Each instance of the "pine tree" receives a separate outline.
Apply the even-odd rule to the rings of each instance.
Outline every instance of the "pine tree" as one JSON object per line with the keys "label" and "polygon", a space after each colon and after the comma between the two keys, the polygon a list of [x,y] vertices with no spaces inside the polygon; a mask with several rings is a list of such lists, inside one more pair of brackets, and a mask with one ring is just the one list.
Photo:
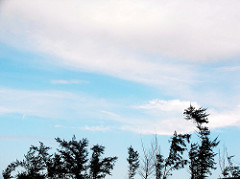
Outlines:
{"label": "pine tree", "polygon": [[189,156],[190,162],[189,168],[191,173],[191,179],[203,179],[207,177],[212,174],[210,169],[216,169],[215,164],[214,158],[216,154],[213,150],[219,143],[218,139],[216,137],[214,140],[210,140],[210,130],[203,124],[207,124],[209,122],[208,119],[209,114],[206,113],[207,108],[201,108],[197,109],[194,107],[190,105],[191,106],[184,111],[185,119],[187,120],[191,120],[196,124],[197,128],[198,129],[197,134],[200,140],[200,144],[196,143],[191,144],[191,148],[189,152]]}
{"label": "pine tree", "polygon": [[87,148],[88,144],[88,140],[85,138],[84,138],[81,140],[77,141],[75,136],[73,136],[72,140],[68,141],[60,139],[61,138],[56,138],[56,140],[59,144],[62,149],[58,149],[58,150],[60,154],[61,160],[63,160],[63,166],[66,170],[64,176],[65,174],[65,178],[69,178],[67,177],[79,179],[84,179],[88,177],[86,173],[87,168],[88,156]]}
{"label": "pine tree", "polygon": [[127,160],[129,165],[128,168],[129,166],[128,173],[128,177],[129,179],[133,179],[139,166],[139,154],[138,152],[134,150],[132,146],[131,145],[128,149],[128,156]]}
{"label": "pine tree", "polygon": [[176,170],[183,168],[184,168],[185,165],[187,165],[187,160],[183,158],[183,154],[187,149],[186,141],[187,142],[189,142],[190,136],[189,134],[177,134],[176,130],[173,136],[170,141],[171,143],[169,154],[169,155],[165,160],[164,170],[163,175],[163,179],[165,179],[170,175],[172,174],[171,171]]}
{"label": "pine tree", "polygon": [[156,179],[161,179],[163,175],[164,161],[164,159],[163,154],[162,156],[159,152],[158,154],[156,154],[155,169],[155,173]]}
{"label": "pine tree", "polygon": [[11,173],[18,167],[22,167],[24,170],[18,173],[18,174],[14,177],[18,179],[23,178],[35,179],[33,178],[39,179],[43,179],[47,177],[48,176],[47,173],[48,171],[44,162],[44,158],[46,161],[49,156],[48,151],[50,148],[45,146],[42,142],[40,142],[40,146],[38,147],[32,145],[26,155],[24,155],[25,160],[24,158],[22,161],[17,160],[8,165],[7,169],[3,172],[4,179],[5,178],[12,178]]}
{"label": "pine tree", "polygon": [[92,156],[90,160],[90,178],[93,179],[98,179],[105,178],[106,175],[111,175],[111,170],[112,170],[117,159],[117,157],[113,157],[101,158],[101,155],[105,153],[104,152],[105,147],[100,145],[95,145],[90,149],[94,152],[92,152]]}

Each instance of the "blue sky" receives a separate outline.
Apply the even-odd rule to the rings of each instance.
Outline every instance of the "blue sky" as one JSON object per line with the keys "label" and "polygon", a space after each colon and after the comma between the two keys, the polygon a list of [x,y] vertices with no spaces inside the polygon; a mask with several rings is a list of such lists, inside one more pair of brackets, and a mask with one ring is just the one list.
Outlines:
{"label": "blue sky", "polygon": [[[148,145],[157,133],[163,153],[167,152],[168,140],[171,134],[176,130],[181,133],[194,131],[194,126],[183,119],[183,110],[188,107],[190,103],[198,107],[207,107],[211,116],[209,126],[213,131],[213,136],[219,136],[222,141],[221,145],[229,146],[228,151],[234,155],[240,161],[238,153],[240,132],[240,84],[239,80],[240,72],[240,29],[239,16],[240,2],[235,0],[212,0],[197,2],[193,1],[139,0],[108,1],[104,0],[77,1],[37,0],[3,0],[0,4],[0,147],[0,170],[4,169],[8,163],[17,158],[21,159],[31,145],[42,141],[51,146],[56,147],[55,137],[70,139],[74,133],[80,139],[85,136],[90,140],[90,144],[100,143],[106,146],[106,154],[119,156],[119,160],[113,173],[113,178],[121,179],[127,176],[123,171],[127,174],[126,163],[127,147],[132,144],[136,149],[141,150],[141,139]],[[180,173],[187,178],[187,168]]]}

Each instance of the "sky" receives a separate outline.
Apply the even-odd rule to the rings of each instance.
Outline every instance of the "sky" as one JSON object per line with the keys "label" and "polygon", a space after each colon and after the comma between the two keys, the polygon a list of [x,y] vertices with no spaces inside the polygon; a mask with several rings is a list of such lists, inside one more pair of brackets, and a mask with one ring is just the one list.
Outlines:
{"label": "sky", "polygon": [[[141,140],[147,147],[155,135],[159,140],[163,154],[167,155],[168,141],[175,130],[180,133],[193,132],[195,128],[191,122],[184,120],[183,111],[191,104],[196,107],[206,107],[209,113],[209,126],[212,131],[212,136],[218,136],[221,141],[219,148],[225,145],[230,153],[240,162],[239,148],[240,126],[240,34],[240,25],[239,21],[240,0],[204,0],[200,1],[180,0],[90,0],[0,0],[0,7],[0,171],[17,158],[21,159],[31,145],[38,145],[38,141],[43,141],[47,146],[57,147],[54,137],[69,139],[75,134],[78,139],[85,137],[89,139],[90,146],[97,143],[106,146],[106,155],[115,155],[119,157],[111,178],[120,179],[127,177],[127,147],[132,146],[141,152]],[[181,171],[182,178],[189,178],[187,168]],[[213,176],[219,177],[217,171]],[[174,174],[171,178],[177,178]]]}

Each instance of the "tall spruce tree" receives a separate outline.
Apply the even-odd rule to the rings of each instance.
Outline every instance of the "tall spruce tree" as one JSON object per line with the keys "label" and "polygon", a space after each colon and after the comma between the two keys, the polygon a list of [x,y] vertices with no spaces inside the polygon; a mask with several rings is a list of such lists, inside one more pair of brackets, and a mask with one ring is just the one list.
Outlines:
{"label": "tall spruce tree", "polygon": [[164,163],[164,159],[163,154],[162,156],[159,152],[157,155],[156,153],[156,157],[155,161],[156,159],[155,164],[155,173],[156,179],[161,179],[163,175]]}
{"label": "tall spruce tree", "polygon": [[133,179],[139,166],[139,154],[138,152],[134,150],[132,146],[131,145],[128,149],[128,159],[127,157],[128,165],[128,177],[129,179]]}
{"label": "tall spruce tree", "polygon": [[[37,179],[43,179],[50,176],[48,175],[50,171],[50,170],[47,164],[50,164],[51,159],[51,155],[48,154],[48,150],[51,148],[45,146],[41,141],[39,147],[35,146],[32,145],[22,161],[17,160],[8,165],[7,169],[3,172],[3,177],[6,178],[10,178],[14,177],[18,179],[24,178],[28,179],[32,178],[32,179],[36,178]],[[21,167],[24,169],[19,172],[18,172],[16,176],[12,176],[11,173],[15,171],[17,167]]]}
{"label": "tall spruce tree", "polygon": [[215,164],[214,158],[216,154],[213,150],[219,143],[218,139],[216,138],[213,140],[210,139],[210,131],[207,126],[203,126],[209,122],[208,119],[209,114],[206,113],[207,108],[201,108],[197,109],[191,105],[189,105],[191,106],[184,111],[185,119],[187,120],[191,120],[196,124],[197,130],[198,128],[197,134],[201,142],[197,143],[192,143],[191,146],[189,153],[190,164],[189,167],[191,175],[191,179],[202,179],[206,178],[210,175],[212,174],[210,169],[216,169]]}
{"label": "tall spruce tree", "polygon": [[64,173],[64,178],[69,178],[84,179],[88,177],[88,175],[86,173],[88,166],[87,167],[88,157],[87,147],[88,145],[88,141],[85,137],[81,140],[77,141],[75,135],[74,137],[73,135],[72,140],[68,141],[64,140],[65,139],[56,138],[56,140],[59,144],[61,148],[62,149],[58,149],[59,154],[60,152],[60,157],[63,162],[64,163],[62,163],[65,170]]}
{"label": "tall spruce tree", "polygon": [[170,173],[174,170],[178,170],[179,169],[184,168],[185,164],[186,166],[188,162],[187,160],[183,158],[183,154],[187,149],[187,145],[185,144],[189,143],[190,135],[188,134],[177,134],[177,132],[175,131],[173,136],[170,141],[171,143],[169,153],[169,155],[165,160],[164,168],[163,173],[163,179],[165,179],[173,173]]}
{"label": "tall spruce tree", "polygon": [[90,178],[93,179],[98,179],[105,178],[106,175],[111,175],[111,170],[112,170],[117,159],[117,157],[112,157],[102,158],[101,155],[105,153],[104,152],[105,147],[100,145],[95,145],[91,148],[92,152],[92,156],[90,160]]}

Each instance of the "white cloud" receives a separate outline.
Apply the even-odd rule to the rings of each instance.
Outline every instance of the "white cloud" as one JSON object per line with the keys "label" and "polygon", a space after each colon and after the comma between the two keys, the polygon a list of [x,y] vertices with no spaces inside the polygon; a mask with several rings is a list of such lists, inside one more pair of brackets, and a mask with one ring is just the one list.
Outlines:
{"label": "white cloud", "polygon": [[220,71],[233,72],[240,71],[240,66],[224,66],[226,67],[222,67],[218,68]]}
{"label": "white cloud", "polygon": [[[3,20],[2,24],[6,25],[2,31],[2,35],[9,29],[12,36],[29,35],[28,39],[23,40],[29,42],[42,50],[55,54],[59,50],[63,50],[62,55],[66,54],[71,57],[72,53],[79,49],[78,58],[90,57],[94,54],[100,55],[99,59],[108,57],[99,52],[108,52],[114,56],[119,50],[125,52],[130,51],[158,54],[162,56],[193,60],[205,60],[210,58],[214,60],[221,58],[228,58],[234,56],[239,55],[239,37],[238,33],[240,28],[238,21],[240,4],[239,0],[205,0],[200,2],[187,0],[179,1],[175,0],[171,1],[163,0],[158,1],[154,0],[126,0],[120,1],[94,0],[88,1],[78,0],[62,1],[54,0],[50,1],[44,0],[38,0],[34,1],[28,0],[13,0],[2,3],[1,10],[2,18],[8,18]],[[19,28],[10,28],[14,25]],[[75,46],[80,44],[80,48]],[[35,43],[31,40],[37,40]]]}
{"label": "white cloud", "polygon": [[119,115],[115,113],[108,111],[101,110],[103,111],[99,111],[102,113],[112,117],[119,117]]}
{"label": "white cloud", "polygon": [[[46,59],[51,63],[86,72],[102,73],[119,78],[130,80],[159,87],[164,93],[178,98],[189,99],[200,102],[208,100],[211,104],[219,98],[210,99],[207,93],[199,95],[197,90],[214,82],[217,86],[222,85],[223,81],[218,75],[211,73],[211,69],[202,69],[201,65],[229,59],[240,56],[240,38],[239,33],[240,29],[239,18],[240,0],[210,0],[196,1],[184,0],[180,1],[176,0],[171,1],[165,0],[124,0],[120,1],[94,0],[87,1],[79,0],[53,0],[49,1],[45,0],[14,0],[8,1],[4,0],[1,5],[0,18],[0,40],[5,43],[28,51],[42,53],[50,57]],[[68,80],[53,80],[52,83],[59,84],[75,84],[82,81]],[[234,71],[239,70],[239,64],[231,66],[226,63],[225,71]],[[208,91],[212,91],[212,96],[223,96],[219,89],[208,87]],[[195,90],[196,85],[201,86]]]}
{"label": "white cloud", "polygon": [[[150,101],[146,104],[133,107],[139,110],[146,114],[144,117],[137,119],[128,119],[127,121],[133,122],[122,126],[122,130],[129,130],[134,132],[148,134],[171,135],[175,130],[180,133],[192,132],[196,129],[192,121],[185,121],[183,113],[184,109],[189,108],[190,102],[186,101],[176,100],[165,100],[155,99]],[[229,109],[225,110],[218,110],[211,108],[206,111],[210,114],[209,118],[209,122],[208,126],[212,129],[222,128],[227,127],[236,126],[240,127],[240,120],[238,116],[240,115],[240,106],[234,107],[230,110]],[[191,102],[194,107],[198,108],[201,106],[195,102]]]}
{"label": "white cloud", "polygon": [[0,141],[27,141],[25,140],[31,141],[31,146],[33,142],[45,140],[45,141],[48,140],[52,140],[52,139],[44,137],[36,136],[0,136]]}
{"label": "white cloud", "polygon": [[236,126],[240,127],[240,117],[239,119],[240,111],[240,105],[231,110],[223,111],[210,110],[210,114],[211,114],[209,118],[210,121],[209,126],[212,128],[220,128],[232,126]]}
{"label": "white cloud", "polygon": [[158,1],[154,0],[125,0],[121,1],[93,0],[88,1],[78,0],[61,1],[53,0],[52,1],[40,0],[33,1],[29,0],[14,0],[10,1],[4,1],[1,6],[0,19],[0,37],[1,41],[22,48],[33,51],[41,52],[56,57],[54,62],[59,63],[67,67],[84,71],[102,73],[125,79],[159,86],[163,89],[181,94],[189,90],[189,85],[196,80],[197,70],[192,64],[186,61],[202,61],[209,62],[221,59],[228,59],[235,56],[239,56],[240,52],[240,39],[239,35],[240,26],[238,22],[240,2],[235,0],[223,0],[194,1],[184,0],[180,2],[176,0],[170,1],[162,0]]}
{"label": "white cloud", "polygon": [[5,113],[11,112],[8,108],[1,106],[0,107],[0,114]]}
{"label": "white cloud", "polygon": [[51,83],[54,84],[60,84],[64,85],[67,84],[65,85],[70,84],[84,84],[89,83],[87,81],[79,80],[51,80]]}
{"label": "white cloud", "polygon": [[153,99],[146,104],[138,106],[135,107],[139,109],[154,110],[166,111],[170,112],[171,111],[176,112],[183,112],[191,103],[193,106],[197,106],[199,105],[195,102],[186,101],[174,100],[169,100]]}
{"label": "white cloud", "polygon": [[112,127],[100,126],[86,126],[88,125],[81,127],[66,126],[62,125],[56,125],[53,127],[58,128],[72,129],[83,130],[95,132],[105,132],[110,130],[111,128]]}
{"label": "white cloud", "polygon": [[103,99],[99,99],[93,98],[86,94],[78,93],[73,93],[61,91],[55,91],[53,90],[45,91],[18,90],[6,88],[0,88],[0,114],[14,113],[24,115],[26,119],[26,117],[33,116],[42,117],[50,119],[68,119],[79,118],[83,120],[81,116],[92,117],[98,115],[93,111],[98,111],[104,109],[114,105],[107,102]]}
{"label": "white cloud", "polygon": [[104,132],[110,130],[110,127],[96,126],[85,126],[81,128],[84,130],[97,132],[95,131],[98,131]]}
{"label": "white cloud", "polygon": [[[180,117],[174,118],[170,118],[172,117],[161,119],[162,118],[157,118],[154,116],[148,116],[148,118],[136,120],[134,124],[124,124],[119,128],[122,130],[132,131],[133,132],[143,134],[148,134],[167,135],[171,135],[176,131],[179,133],[183,133],[192,132],[194,129],[194,125],[190,122],[187,121]],[[132,119],[127,119],[130,120]]]}

